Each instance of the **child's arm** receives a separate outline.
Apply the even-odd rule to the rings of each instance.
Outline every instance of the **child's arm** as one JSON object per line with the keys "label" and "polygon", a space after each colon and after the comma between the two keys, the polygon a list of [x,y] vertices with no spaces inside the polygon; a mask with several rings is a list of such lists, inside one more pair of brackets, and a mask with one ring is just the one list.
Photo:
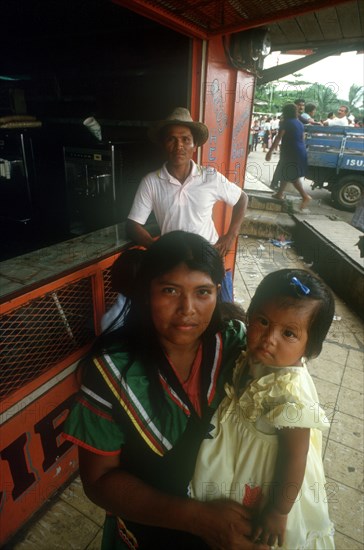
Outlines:
{"label": "child's arm", "polygon": [[272,546],[278,538],[278,545],[282,547],[286,527],[287,517],[300,491],[305,472],[307,456],[310,440],[310,428],[284,428],[278,430],[279,448],[273,481],[270,489],[269,500],[264,510],[258,519],[259,524],[254,533],[255,537]]}

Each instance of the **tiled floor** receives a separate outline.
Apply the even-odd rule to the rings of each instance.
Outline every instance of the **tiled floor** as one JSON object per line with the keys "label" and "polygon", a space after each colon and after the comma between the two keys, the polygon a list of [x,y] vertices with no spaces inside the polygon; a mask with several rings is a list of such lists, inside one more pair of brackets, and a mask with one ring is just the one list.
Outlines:
{"label": "tiled floor", "polygon": [[[320,357],[312,362],[309,367],[314,378],[323,407],[331,414],[332,424],[324,443],[324,462],[328,485],[328,496],[331,517],[336,527],[336,550],[363,550],[364,490],[363,481],[363,380],[364,322],[351,312],[340,299],[336,297],[336,315]],[[22,535],[22,539],[7,546],[5,550],[97,550],[100,546],[103,511],[91,504],[84,495],[78,477],[56,500],[52,501],[46,511]],[[258,283],[270,271],[284,267],[307,267],[292,249],[280,249],[266,241],[240,237],[235,274],[235,298],[243,307],[247,307]]]}

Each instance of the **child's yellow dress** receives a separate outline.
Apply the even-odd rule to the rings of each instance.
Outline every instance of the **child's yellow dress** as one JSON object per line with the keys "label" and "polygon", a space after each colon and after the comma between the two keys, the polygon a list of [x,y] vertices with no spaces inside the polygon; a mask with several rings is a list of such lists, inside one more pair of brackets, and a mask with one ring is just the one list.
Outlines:
{"label": "child's yellow dress", "polygon": [[[322,431],[329,429],[329,421],[320,407],[316,389],[305,364],[297,367],[267,367],[261,364],[253,364],[247,367],[243,356],[236,368],[233,386],[226,386],[227,395],[212,418],[209,432],[200,449],[193,478],[190,485],[191,496],[200,500],[210,500],[218,498],[231,498],[257,511],[263,508],[271,491],[277,491],[272,482],[278,449],[277,430],[284,427],[311,429],[309,450],[304,480],[301,489],[288,517],[284,549],[334,550],[334,529],[328,513],[328,500],[337,498],[334,487],[325,487],[326,483],[321,456],[322,446]],[[245,386],[243,393],[233,389]],[[285,493],[289,499],[289,486]]]}

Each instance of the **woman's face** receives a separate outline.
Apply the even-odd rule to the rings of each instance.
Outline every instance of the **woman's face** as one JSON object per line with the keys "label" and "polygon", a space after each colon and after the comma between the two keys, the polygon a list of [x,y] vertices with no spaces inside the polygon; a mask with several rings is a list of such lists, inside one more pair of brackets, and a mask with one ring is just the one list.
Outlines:
{"label": "woman's face", "polygon": [[209,275],[203,272],[190,270],[186,265],[182,263],[172,270],[154,279],[151,284],[150,301],[151,314],[153,323],[161,344],[166,348],[173,346],[193,346],[197,344],[210,322],[216,306],[218,289],[218,285],[214,284]]}
{"label": "woman's face", "polygon": [[272,300],[254,312],[249,316],[249,324],[247,332],[247,339],[249,352],[254,360],[262,362],[265,365],[283,367],[287,366],[300,365],[301,357],[305,355],[308,338],[309,326],[313,310],[316,306],[316,302],[312,300],[308,300],[303,304],[301,303],[298,307],[294,305],[287,306],[281,305],[278,301]]}

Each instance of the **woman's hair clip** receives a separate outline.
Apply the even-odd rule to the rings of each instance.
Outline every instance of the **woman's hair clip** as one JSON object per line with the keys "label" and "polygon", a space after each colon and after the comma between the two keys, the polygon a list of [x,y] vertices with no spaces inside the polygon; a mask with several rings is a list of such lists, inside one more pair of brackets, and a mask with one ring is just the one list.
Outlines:
{"label": "woman's hair clip", "polygon": [[297,294],[304,296],[305,296],[309,295],[311,291],[310,290],[307,286],[303,285],[300,280],[296,277],[292,277],[291,280],[290,284],[296,289]]}

